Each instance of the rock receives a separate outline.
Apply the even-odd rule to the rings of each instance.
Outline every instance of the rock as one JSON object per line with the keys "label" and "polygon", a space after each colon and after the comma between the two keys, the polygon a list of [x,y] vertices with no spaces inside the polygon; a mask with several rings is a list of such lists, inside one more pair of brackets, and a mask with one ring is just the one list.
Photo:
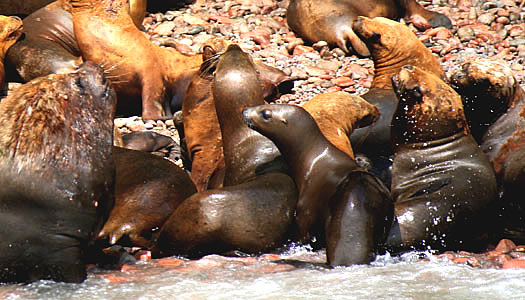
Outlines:
{"label": "rock", "polygon": [[519,269],[525,268],[525,260],[523,259],[513,259],[505,262],[502,267],[504,269],[510,269],[521,268]]}
{"label": "rock", "polygon": [[494,15],[489,13],[484,13],[486,14],[483,14],[478,17],[478,21],[483,24],[488,25],[489,25],[495,20],[495,16]]}
{"label": "rock", "polygon": [[506,239],[502,239],[498,244],[495,249],[495,251],[498,251],[503,253],[512,251],[516,246],[513,241]]}
{"label": "rock", "polygon": [[162,36],[168,36],[172,34],[174,29],[176,25],[172,22],[163,22],[165,23],[161,23],[152,31]]}

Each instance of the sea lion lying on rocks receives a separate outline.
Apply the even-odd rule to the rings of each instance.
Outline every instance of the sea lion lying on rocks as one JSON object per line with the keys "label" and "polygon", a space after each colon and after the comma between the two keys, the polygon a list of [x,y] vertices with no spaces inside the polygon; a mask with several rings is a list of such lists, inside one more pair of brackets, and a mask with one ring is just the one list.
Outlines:
{"label": "sea lion lying on rocks", "polygon": [[379,0],[369,1],[347,0],[330,0],[326,1],[308,0],[291,0],[287,12],[287,21],[290,28],[297,34],[308,42],[313,43],[320,41],[326,41],[329,45],[336,46],[349,53],[349,45],[358,54],[362,56],[371,55],[367,46],[354,32],[353,23],[358,16],[363,16],[371,18],[382,17],[393,19],[405,18],[411,20],[415,26],[423,30],[433,27],[443,26],[452,29],[452,24],[449,18],[443,14],[426,10],[414,0]]}

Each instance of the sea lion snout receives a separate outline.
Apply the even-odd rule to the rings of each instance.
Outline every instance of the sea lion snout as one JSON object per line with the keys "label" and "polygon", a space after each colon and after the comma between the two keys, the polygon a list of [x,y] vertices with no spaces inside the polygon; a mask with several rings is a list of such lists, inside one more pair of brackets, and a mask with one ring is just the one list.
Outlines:
{"label": "sea lion snout", "polygon": [[105,99],[112,98],[115,93],[111,87],[105,76],[102,68],[93,62],[89,61],[85,61],[78,69],[79,79],[78,81],[82,88],[88,90],[95,95]]}

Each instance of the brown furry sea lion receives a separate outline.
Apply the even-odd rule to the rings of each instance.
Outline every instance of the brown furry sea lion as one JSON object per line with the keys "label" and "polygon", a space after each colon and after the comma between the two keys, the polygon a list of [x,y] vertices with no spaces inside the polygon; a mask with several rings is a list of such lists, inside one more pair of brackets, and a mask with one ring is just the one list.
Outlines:
{"label": "brown furry sea lion", "polygon": [[392,123],[392,142],[394,146],[394,155],[392,171],[392,196],[395,203],[395,214],[397,221],[392,228],[387,242],[390,247],[397,250],[420,249],[448,250],[469,249],[480,250],[487,245],[480,246],[474,243],[477,236],[483,234],[488,225],[487,218],[493,211],[489,209],[497,199],[497,187],[494,171],[487,157],[481,150],[469,131],[460,96],[450,87],[438,77],[419,68],[407,65],[392,80],[399,102]]}
{"label": "brown furry sea lion", "polygon": [[521,194],[522,187],[525,182],[525,92],[516,79],[510,67],[505,62],[492,59],[477,58],[463,64],[450,78],[451,84],[462,97],[465,113],[471,129],[481,148],[488,156],[494,167],[498,181],[500,196],[502,200],[498,207],[501,211],[498,224],[501,224],[501,228],[496,228],[497,238],[507,238],[521,244],[525,243],[525,202]]}
{"label": "brown furry sea lion", "polygon": [[236,45],[230,45],[225,53],[221,55],[217,64],[212,91],[222,135],[225,165],[224,187],[200,192],[186,199],[167,220],[160,232],[157,246],[165,254],[184,254],[192,256],[236,250],[252,253],[271,250],[282,245],[287,237],[297,199],[297,192],[293,180],[286,174],[287,166],[279,159],[280,153],[271,141],[245,125],[242,119],[241,110],[246,107],[264,104],[260,82],[257,77],[256,69],[249,55],[245,53]]}
{"label": "brown furry sea lion", "polygon": [[23,24],[21,19],[17,17],[0,16],[0,96],[4,89],[5,73],[4,64],[4,60],[6,53],[11,46],[19,39],[23,32]]}
{"label": "brown furry sea lion", "polygon": [[114,200],[114,182],[115,170],[112,154],[112,138],[113,122],[116,99],[115,93],[104,76],[102,69],[91,62],[86,62],[74,73],[42,77],[21,86],[1,102],[0,109],[0,216],[0,282],[25,282],[46,279],[69,282],[82,282],[86,277],[85,259],[89,241],[98,231],[108,216]]}
{"label": "brown furry sea lion", "polygon": [[402,67],[408,64],[419,67],[445,79],[445,74],[439,62],[429,49],[425,47],[407,26],[395,21],[384,18],[373,18],[359,17],[353,24],[353,28],[356,33],[367,45],[371,52],[371,57],[374,62],[375,74],[371,87],[368,92],[361,96],[379,109],[380,115],[378,121],[367,127],[354,130],[351,136],[351,144],[356,154],[363,154],[371,160],[372,164],[370,171],[381,178],[390,187],[392,148],[390,134],[390,128],[392,117],[397,106],[398,100],[392,88],[391,77],[399,72]]}
{"label": "brown furry sea lion", "polygon": [[333,46],[337,46],[346,52],[350,52],[348,46],[360,55],[366,56],[370,54],[365,43],[354,32],[352,24],[358,16],[373,17],[384,17],[392,19],[407,18],[411,19],[415,26],[424,29],[431,27],[445,26],[450,29],[452,25],[450,19],[442,14],[426,10],[414,0],[379,0],[369,1],[347,0],[330,0],[326,1],[308,0],[291,0],[287,12],[287,21],[290,28],[301,37],[312,43],[324,41]]}
{"label": "brown furry sea lion", "polygon": [[393,203],[388,190],[379,180],[369,173],[360,169],[354,160],[331,144],[324,136],[314,120],[305,109],[297,106],[272,104],[243,109],[243,117],[248,126],[270,138],[277,146],[289,165],[298,188],[299,196],[296,211],[296,221],[298,229],[298,240],[304,240],[310,238],[312,234],[320,234],[326,242],[328,264],[332,266],[358,264],[365,264],[374,259],[380,244],[384,243],[393,220]]}
{"label": "brown furry sea lion", "polygon": [[320,94],[305,102],[302,106],[314,119],[325,137],[335,146],[340,150],[346,153],[354,159],[354,155],[349,138],[354,129],[370,125],[379,118],[379,112],[375,106],[370,104],[361,97],[342,92],[334,92]]}
{"label": "brown furry sea lion", "polygon": [[142,118],[147,119],[162,119],[171,117],[171,101],[181,103],[192,76],[200,66],[202,59],[201,55],[191,56],[186,56],[173,49],[163,48],[155,45],[144,36],[134,25],[128,13],[129,0],[71,0],[75,36],[83,57],[104,66],[107,73],[119,97],[119,108],[130,108],[142,100]]}
{"label": "brown furry sea lion", "polygon": [[[68,0],[58,0],[32,13],[23,20],[24,24],[24,38],[14,45],[7,54],[7,59],[9,64],[18,74],[22,82],[27,82],[38,77],[53,74],[58,74],[71,72],[77,69],[82,62],[81,53],[76,40],[73,29],[73,23],[71,13],[71,5]],[[145,0],[131,0],[131,4],[130,13],[136,25],[141,26],[145,13]]]}

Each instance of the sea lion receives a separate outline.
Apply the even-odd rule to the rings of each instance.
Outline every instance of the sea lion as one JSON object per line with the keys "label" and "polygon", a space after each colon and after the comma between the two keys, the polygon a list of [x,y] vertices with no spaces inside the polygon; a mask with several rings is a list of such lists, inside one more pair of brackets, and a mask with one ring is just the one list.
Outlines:
{"label": "sea lion", "polygon": [[165,159],[146,152],[122,148],[114,146],[113,153],[116,168],[115,187],[115,203],[108,220],[98,235],[99,239],[109,239],[110,244],[115,244],[124,236],[128,237],[133,246],[151,247],[152,232],[159,229],[169,216],[182,201],[196,192],[195,186],[185,171],[179,167]]}
{"label": "sea lion", "polygon": [[[82,62],[81,53],[76,40],[73,29],[73,23],[71,13],[71,5],[68,0],[58,0],[32,13],[23,20],[25,33],[24,38],[14,45],[7,54],[8,63],[15,70],[22,82],[27,82],[38,77],[71,72],[77,69]],[[145,0],[130,0],[130,13],[136,26],[141,26],[145,13]]]}
{"label": "sea lion", "polygon": [[392,88],[391,77],[399,71],[401,67],[408,64],[417,66],[445,79],[445,74],[439,62],[429,49],[425,47],[407,26],[395,21],[380,17],[372,19],[359,16],[353,24],[354,31],[367,45],[371,53],[371,57],[374,62],[375,74],[371,87],[368,92],[362,95],[364,99],[378,108],[380,113],[378,121],[367,127],[354,130],[350,138],[352,146],[356,154],[361,153],[368,157],[372,163],[371,172],[382,179],[386,185],[390,187],[392,146],[390,136],[390,128],[392,117],[397,106],[398,100]]}
{"label": "sea lion", "polygon": [[168,136],[157,133],[153,131],[137,131],[129,133],[122,135],[122,147],[128,149],[149,152],[158,152],[159,150],[173,148],[176,144],[175,140]]}
{"label": "sea lion", "polygon": [[232,250],[238,250],[249,253],[256,253],[270,250],[282,245],[287,237],[297,199],[296,187],[291,177],[287,173],[287,165],[281,160],[279,151],[271,141],[245,125],[242,119],[241,110],[246,107],[264,104],[261,88],[252,59],[235,44],[228,47],[226,52],[220,56],[216,68],[212,91],[222,136],[225,165],[224,187],[200,192],[186,199],[169,218],[161,229],[156,247],[165,254],[180,254],[195,256]]}
{"label": "sea lion", "polygon": [[511,68],[505,62],[492,59],[477,58],[466,62],[456,71],[450,77],[451,84],[461,96],[469,125],[482,149],[487,155],[492,163],[498,180],[499,194],[502,200],[499,206],[501,216],[499,223],[503,232],[496,233],[498,238],[504,237],[519,243],[525,243],[525,204],[521,195],[522,186],[525,182],[525,92],[514,76]]}
{"label": "sea lion", "polygon": [[[182,104],[182,115],[184,130],[184,137],[191,162],[191,177],[197,187],[197,191],[203,191],[209,188],[217,188],[222,186],[224,175],[224,161],[221,132],[217,117],[211,88],[216,64],[220,56],[226,49],[229,43],[221,39],[213,39],[206,42],[203,47],[202,62],[200,69],[196,72],[191,81]],[[255,63],[255,67],[265,101],[272,101],[281,94],[289,92],[296,77],[288,76],[280,70],[261,63]]]}
{"label": "sea lion", "polygon": [[6,53],[11,46],[22,36],[23,30],[23,23],[21,19],[17,17],[0,16],[0,95],[4,92],[5,73],[4,64],[4,60]]}
{"label": "sea lion", "polygon": [[487,157],[481,150],[469,131],[460,96],[449,86],[438,77],[417,67],[408,65],[392,78],[394,89],[400,100],[392,121],[392,141],[394,149],[391,192],[395,203],[395,214],[397,221],[392,228],[387,241],[388,246],[399,250],[431,248],[435,250],[458,249],[471,249],[479,246],[470,241],[483,232],[490,206],[497,198],[497,187],[494,172]]}
{"label": "sea lion", "polygon": [[272,104],[243,109],[243,117],[248,126],[271,139],[277,146],[289,165],[298,188],[299,196],[296,211],[296,221],[298,229],[298,240],[310,239],[310,234],[318,232],[325,236],[327,251],[327,261],[330,266],[368,263],[375,258],[378,245],[384,242],[392,223],[393,215],[393,204],[389,191],[379,180],[369,173],[360,169],[356,162],[345,153],[332,145],[324,136],[314,120],[305,109],[297,106]]}
{"label": "sea lion", "polygon": [[112,155],[112,132],[116,98],[115,93],[104,76],[101,68],[91,62],[85,62],[75,73],[50,75],[36,79],[20,87],[3,100],[0,106],[0,167],[1,171],[0,182],[0,282],[24,282],[46,279],[69,282],[81,282],[86,278],[85,253],[90,239],[102,226],[113,204],[115,170]]}
{"label": "sea lion", "polygon": [[171,118],[171,103],[178,103],[179,108],[191,78],[203,61],[200,55],[186,56],[173,49],[159,47],[147,39],[134,25],[128,12],[129,0],[71,0],[74,31],[83,58],[91,60],[103,66],[108,75],[118,95],[120,111],[124,114],[129,114],[135,104],[142,100],[142,119],[162,119]]}
{"label": "sea lion", "polygon": [[290,0],[287,12],[287,21],[289,26],[294,32],[307,41],[313,43],[320,41],[326,41],[329,45],[336,46],[349,53],[348,46],[361,56],[371,55],[366,44],[355,33],[352,24],[358,15],[372,18],[383,17],[394,19],[404,18],[411,19],[415,26],[423,30],[432,27],[443,26],[452,29],[452,23],[448,17],[439,13],[426,10],[414,0],[376,0],[372,1],[344,0],[330,0],[322,2],[314,0]]}
{"label": "sea lion", "polygon": [[28,15],[41,8],[54,1],[55,0],[26,0],[22,1],[18,0],[4,0],[0,2],[0,13],[7,15]]}
{"label": "sea lion", "polygon": [[354,155],[349,138],[354,129],[370,125],[379,118],[379,112],[375,106],[370,104],[361,97],[342,92],[332,92],[317,95],[306,102],[302,106],[314,119],[323,134],[328,140],[332,144],[342,151],[346,153],[354,159]]}

